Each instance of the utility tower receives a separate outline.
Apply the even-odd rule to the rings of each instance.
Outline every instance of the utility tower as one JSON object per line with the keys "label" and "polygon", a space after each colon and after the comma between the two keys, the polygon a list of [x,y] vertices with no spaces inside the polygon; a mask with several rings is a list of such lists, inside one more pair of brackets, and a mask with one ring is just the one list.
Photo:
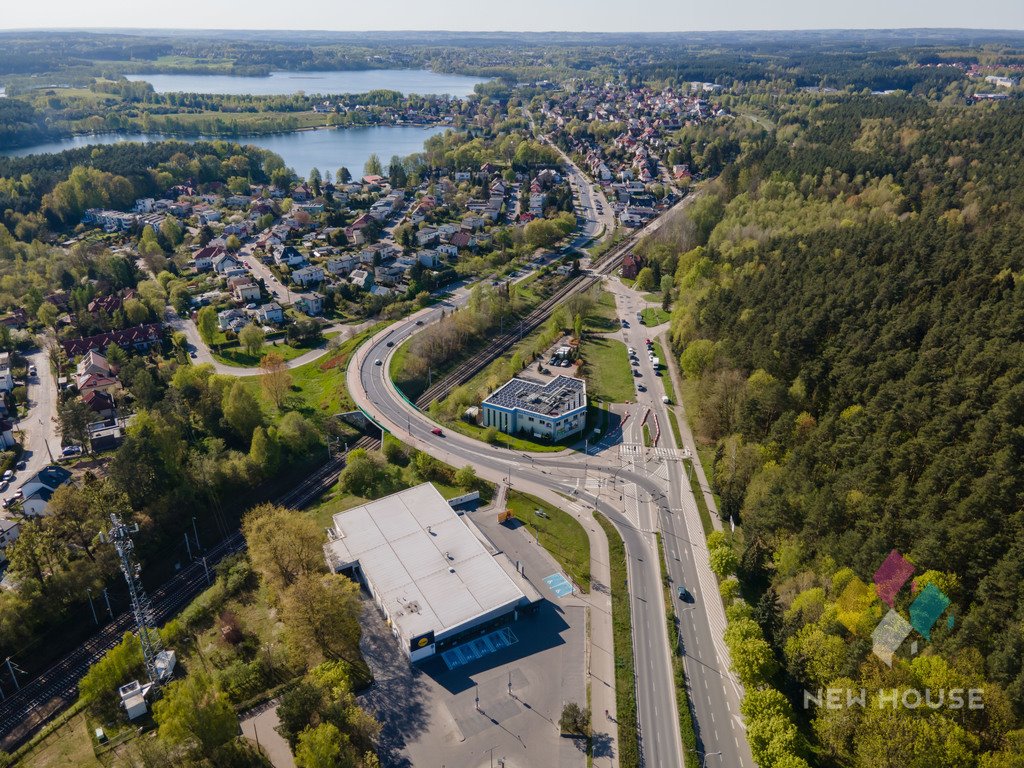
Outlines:
{"label": "utility tower", "polygon": [[100,541],[113,543],[118,553],[122,572],[126,580],[144,659],[144,663],[150,682],[158,686],[160,682],[157,666],[157,656],[161,650],[159,636],[154,625],[151,605],[142,585],[141,576],[141,568],[135,556],[134,545],[131,535],[140,529],[137,523],[126,524],[122,522],[115,512],[110,515],[112,526],[108,532],[100,532]]}

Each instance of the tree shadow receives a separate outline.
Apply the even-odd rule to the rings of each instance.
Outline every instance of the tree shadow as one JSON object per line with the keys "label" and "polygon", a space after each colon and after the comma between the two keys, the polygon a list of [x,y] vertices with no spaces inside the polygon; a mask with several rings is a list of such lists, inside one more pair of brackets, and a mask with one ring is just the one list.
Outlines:
{"label": "tree shadow", "polygon": [[613,743],[611,734],[603,732],[597,732],[591,735],[591,752],[594,759],[614,757]]}
{"label": "tree shadow", "polygon": [[402,653],[397,642],[385,625],[373,602],[364,595],[360,648],[374,675],[374,682],[359,695],[360,704],[376,717],[382,728],[378,741],[378,752],[383,768],[412,768],[412,763],[403,752],[407,743],[415,740],[428,729],[429,719],[425,703],[429,692],[419,670],[412,666]]}

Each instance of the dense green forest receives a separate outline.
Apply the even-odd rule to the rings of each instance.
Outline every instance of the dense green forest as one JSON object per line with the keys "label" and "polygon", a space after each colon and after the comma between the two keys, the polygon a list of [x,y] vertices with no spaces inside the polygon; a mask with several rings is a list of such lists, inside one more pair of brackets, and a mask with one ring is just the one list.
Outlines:
{"label": "dense green forest", "polygon": [[[1024,131],[1024,102],[974,107],[930,103],[901,96],[879,97],[795,97],[775,110],[776,130],[746,142],[741,160],[729,167],[670,232],[645,246],[650,256],[676,275],[677,297],[671,335],[693,395],[697,431],[712,450],[713,480],[724,513],[737,521],[738,576],[750,607],[730,606],[734,634],[768,639],[775,656],[750,670],[737,664],[748,690],[747,714],[752,746],[761,766],[796,765],[780,755],[801,755],[813,765],[1019,767],[1024,713],[1024,268],[1024,163],[1018,147]],[[914,658],[904,648],[891,669],[870,654],[873,607],[862,616],[867,632],[850,632],[841,596],[855,576],[867,583],[893,548],[916,564],[916,588],[935,583],[951,598],[955,627],[939,626]],[[939,687],[943,684],[983,688],[985,712],[803,709],[802,691],[829,687]],[[786,720],[802,725],[800,737],[784,737]],[[773,699],[773,689],[786,693],[790,703]]]}

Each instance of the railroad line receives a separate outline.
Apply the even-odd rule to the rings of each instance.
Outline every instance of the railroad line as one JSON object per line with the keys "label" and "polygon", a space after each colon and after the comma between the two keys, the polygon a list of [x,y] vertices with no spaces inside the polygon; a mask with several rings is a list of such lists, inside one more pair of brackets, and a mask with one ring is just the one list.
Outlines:
{"label": "railroad line", "polygon": [[[77,699],[79,681],[93,664],[120,642],[125,632],[135,631],[134,619],[130,611],[122,611],[109,623],[101,627],[81,645],[0,701],[0,740],[4,749],[12,751],[25,742],[51,719]],[[245,541],[240,530],[236,530],[150,593],[156,623],[163,623],[174,616],[209,585],[213,567],[228,556],[245,550]],[[302,509],[333,484],[346,463],[343,454],[324,464],[300,483],[276,499],[274,503],[294,509]],[[364,435],[349,448],[373,448],[380,442]]]}

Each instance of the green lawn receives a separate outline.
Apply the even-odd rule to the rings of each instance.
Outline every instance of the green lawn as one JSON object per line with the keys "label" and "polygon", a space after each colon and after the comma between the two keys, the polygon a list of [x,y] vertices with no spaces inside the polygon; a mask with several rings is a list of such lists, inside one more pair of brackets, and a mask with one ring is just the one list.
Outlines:
{"label": "green lawn", "polygon": [[588,395],[591,400],[600,400],[619,403],[635,400],[635,394],[632,374],[626,345],[618,340],[598,337],[585,340],[581,347],[581,355],[584,361],[583,373],[587,381]]}
{"label": "green lawn", "polygon": [[[380,328],[381,323],[347,340],[320,358],[291,370],[292,390],[285,407],[291,410],[296,410],[308,416],[318,413],[329,416],[353,409],[354,405],[347,391],[346,378],[347,365],[355,349]],[[274,406],[261,390],[258,376],[239,379],[252,387],[265,407],[272,410]]]}
{"label": "green lawn", "polygon": [[242,367],[254,367],[258,366],[263,356],[272,352],[280,356],[283,360],[288,361],[300,356],[315,347],[294,347],[280,339],[278,344],[269,343],[265,344],[256,355],[252,355],[240,346],[231,347],[212,352],[214,359],[228,365]]}
{"label": "green lawn", "polygon": [[[564,450],[572,444],[580,440],[582,436],[573,436],[570,440],[557,443],[543,442],[523,437],[498,432],[494,445],[517,451],[536,452],[555,452]],[[480,425],[467,422],[460,417],[442,422],[450,429],[478,440],[484,441],[488,429]]]}
{"label": "green lawn", "polygon": [[[515,516],[534,536],[561,566],[569,578],[584,592],[590,592],[590,551],[588,535],[582,525],[571,515],[532,496],[512,490],[508,496],[508,508],[514,512]],[[547,517],[535,514],[539,508]]]}
{"label": "green lawn", "polygon": [[609,292],[601,292],[600,297],[593,311],[589,314],[584,323],[584,331],[593,332],[607,332],[618,330],[620,326],[614,295]]}
{"label": "green lawn", "polygon": [[648,326],[656,326],[668,322],[670,318],[670,314],[659,307],[648,307],[641,312],[644,324]]}
{"label": "green lawn", "polygon": [[57,728],[22,758],[18,765],[27,768],[99,768],[102,764],[97,760],[94,751],[85,713],[79,713]]}
{"label": "green lawn", "polygon": [[692,462],[690,459],[685,459],[684,464],[689,480],[691,490],[696,500],[705,536],[709,535],[714,529],[710,513],[696,474],[693,469]]}
{"label": "green lawn", "polygon": [[619,764],[621,768],[636,768],[640,765],[634,659],[631,626],[631,615],[625,550],[623,540],[612,523],[600,513],[596,513],[595,517],[604,530],[609,541],[609,560],[611,579],[611,593],[615,671],[615,687],[618,730]]}
{"label": "green lawn", "polygon": [[643,428],[643,439],[645,447],[652,447],[652,436],[649,424],[644,423]]}
{"label": "green lawn", "polygon": [[683,448],[683,443],[681,433],[676,414],[673,408],[669,408],[668,410],[670,426],[671,428],[676,448]]}

